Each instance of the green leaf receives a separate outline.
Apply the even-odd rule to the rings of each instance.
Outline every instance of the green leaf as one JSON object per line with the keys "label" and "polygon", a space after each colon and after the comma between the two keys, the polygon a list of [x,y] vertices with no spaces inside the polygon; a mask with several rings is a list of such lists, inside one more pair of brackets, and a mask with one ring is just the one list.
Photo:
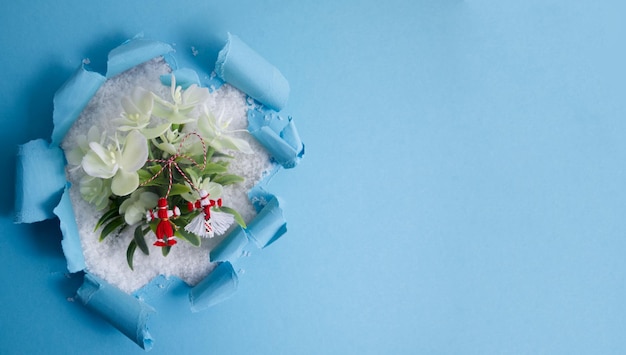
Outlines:
{"label": "green leaf", "polygon": [[189,167],[185,169],[185,171],[190,179],[194,181],[198,180],[199,177],[197,172],[195,168],[191,167]]}
{"label": "green leaf", "polygon": [[137,171],[139,176],[140,186],[160,186],[165,184],[165,179],[163,171],[158,176],[154,177],[161,169],[161,165],[154,165],[147,168],[141,169]]}
{"label": "green leaf", "polygon": [[170,192],[170,196],[171,196],[182,195],[180,194],[191,192],[191,188],[189,186],[182,184],[172,184],[172,186]]}
{"label": "green leaf", "polygon": [[113,204],[109,210],[101,216],[101,217],[96,224],[94,228],[94,232],[95,231],[101,226],[105,223],[119,215],[119,207],[115,204]]}
{"label": "green leaf", "polygon": [[162,250],[162,254],[165,258],[168,255],[171,249],[171,246],[165,246],[161,248]]}
{"label": "green leaf", "polygon": [[139,177],[140,185],[144,186],[148,185],[146,182],[151,179],[155,175],[143,169],[141,169],[137,171]]}
{"label": "green leaf", "polygon": [[105,226],[104,227],[100,235],[99,242],[103,241],[108,235],[120,227],[121,227],[126,224],[124,218],[120,216],[118,216],[112,220]]}
{"label": "green leaf", "polygon": [[219,211],[231,214],[234,216],[236,222],[243,228],[247,228],[247,226],[244,220],[240,214],[235,210],[232,208],[224,206],[221,207],[216,209]]}
{"label": "green leaf", "polygon": [[162,166],[160,165],[157,164],[147,167],[148,171],[153,175],[157,174],[158,173],[162,170]]}
{"label": "green leaf", "polygon": [[148,231],[151,229],[147,228],[143,230],[141,225],[140,225],[135,229],[134,236],[134,240],[133,240],[140,249],[145,255],[149,255],[149,250],[145,240],[145,236]]}
{"label": "green leaf", "polygon": [[201,246],[201,238],[196,235],[192,233],[188,232],[182,228],[179,228],[175,233],[176,236],[187,241],[191,244],[197,247]]}
{"label": "green leaf", "polygon": [[222,174],[227,172],[227,167],[222,164],[215,163],[211,162],[208,162],[205,168],[202,172],[202,176],[203,175]]}
{"label": "green leaf", "polygon": [[128,266],[129,264],[130,269],[134,271],[133,264],[134,253],[137,247],[137,243],[133,239],[129,244],[126,254],[127,260]]}
{"label": "green leaf", "polygon": [[224,186],[236,183],[243,182],[244,180],[245,179],[237,175],[231,174],[224,174],[226,175],[221,175],[212,180],[214,182],[220,184]]}
{"label": "green leaf", "polygon": [[215,152],[215,149],[213,147],[209,146],[207,149],[207,151],[206,158],[208,162],[213,156]]}

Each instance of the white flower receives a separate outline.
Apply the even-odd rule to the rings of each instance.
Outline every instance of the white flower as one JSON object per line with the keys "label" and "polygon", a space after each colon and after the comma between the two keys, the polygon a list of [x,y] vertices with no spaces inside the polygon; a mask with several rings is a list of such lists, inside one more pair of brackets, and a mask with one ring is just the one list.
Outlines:
{"label": "white flower", "polygon": [[76,166],[80,166],[83,158],[89,150],[89,144],[92,142],[98,142],[103,145],[106,137],[104,132],[100,133],[100,131],[97,126],[92,126],[88,131],[87,135],[78,135],[76,138],[76,146],[71,150],[66,153],[66,158],[69,164]]}
{"label": "white flower", "polygon": [[253,151],[246,140],[233,136],[233,133],[240,132],[236,130],[227,130],[233,118],[225,120],[223,118],[223,112],[218,119],[205,107],[197,122],[197,127],[200,134],[203,138],[207,139],[207,143],[219,151],[223,151],[226,149],[230,149],[242,152],[248,154],[252,154]]}
{"label": "white flower", "polygon": [[89,143],[90,151],[86,154],[82,160],[82,166],[85,172],[90,176],[105,179],[112,178],[111,187],[112,192],[119,196],[125,196],[136,190],[139,184],[139,178],[137,172],[145,163],[148,157],[148,146],[147,139],[140,133],[136,130],[132,130],[126,137],[122,148],[119,141],[105,147],[99,143],[95,142]]}
{"label": "white flower", "polygon": [[156,139],[152,139],[151,142],[158,148],[162,151],[170,155],[177,155],[177,145],[180,141],[182,137],[177,130],[168,130],[159,136],[160,142]]}
{"label": "white flower", "polygon": [[121,117],[111,120],[118,125],[117,129],[120,131],[140,130],[146,138],[154,138],[164,133],[171,125],[171,123],[162,123],[152,127],[147,127],[150,123],[154,104],[154,94],[140,87],[136,87],[129,97],[122,97],[121,104],[124,109]]}
{"label": "white flower", "polygon": [[123,201],[119,208],[119,213],[124,215],[125,220],[128,225],[132,225],[141,221],[145,215],[146,211],[157,204],[159,197],[157,194],[142,189],[138,189],[131,194],[130,197]]}
{"label": "white flower", "polygon": [[111,192],[111,181],[86,175],[79,180],[79,191],[84,200],[95,206],[96,210],[102,210],[108,205]]}
{"label": "white flower", "polygon": [[173,103],[164,100],[155,94],[153,94],[154,101],[157,105],[154,105],[153,114],[158,117],[164,118],[172,124],[182,124],[194,122],[195,118],[191,115],[196,107],[200,105],[206,101],[210,94],[207,88],[200,87],[195,84],[189,86],[186,90],[182,90],[182,87],[176,85],[175,77],[172,74],[171,93]]}
{"label": "white flower", "polygon": [[117,129],[121,131],[129,131],[135,129],[143,129],[149,125],[153,106],[153,97],[151,92],[139,87],[135,87],[129,97],[123,97],[121,100],[121,104],[124,109],[121,117],[111,120],[118,125]]}

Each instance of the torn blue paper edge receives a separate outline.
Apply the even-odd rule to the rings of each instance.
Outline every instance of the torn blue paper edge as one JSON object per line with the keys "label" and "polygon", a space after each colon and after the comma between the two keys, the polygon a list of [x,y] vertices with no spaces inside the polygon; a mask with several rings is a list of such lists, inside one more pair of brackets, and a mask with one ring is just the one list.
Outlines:
{"label": "torn blue paper edge", "polygon": [[149,332],[147,323],[150,315],[156,312],[152,307],[136,298],[131,295],[127,294],[103,280],[87,272],[83,283],[77,292],[77,298],[88,308],[106,320],[145,350],[151,350],[153,342]]}
{"label": "torn blue paper edge", "polygon": [[215,68],[217,76],[250,96],[270,108],[279,111],[286,105],[290,90],[288,82],[279,70],[272,65],[236,36],[229,33],[227,41],[223,48],[219,53]]}
{"label": "torn blue paper edge", "polygon": [[[53,119],[54,126],[50,144],[41,139],[29,142],[19,147],[16,186],[16,223],[33,223],[58,216],[63,237],[62,246],[71,273],[85,271],[85,281],[77,292],[78,297],[86,307],[98,314],[144,349],[148,350],[153,346],[147,323],[150,314],[156,311],[139,299],[151,286],[153,281],[132,295],[128,295],[109,283],[87,272],[73,209],[69,196],[69,185],[65,177],[65,157],[59,145],[88,102],[107,79],[158,56],[164,57],[176,76],[179,85],[187,87],[193,84],[204,84],[195,72],[177,67],[172,47],[160,42],[136,38],[112,50],[109,54],[106,76],[90,71],[83,64],[55,95]],[[278,198],[266,192],[260,184],[249,192],[249,197],[259,213],[246,229],[240,228],[229,235],[210,255],[211,261],[218,261],[218,266],[203,280],[194,287],[189,287],[188,295],[191,310],[197,312],[212,306],[230,297],[237,289],[238,277],[231,263],[239,257],[244,246],[253,243],[262,249],[276,240],[286,232],[286,224]],[[216,66],[221,68],[222,78],[229,78],[232,66],[224,63],[236,63],[239,71],[234,80],[240,80],[243,72],[252,75],[256,86],[252,87],[244,85],[240,89],[269,107],[280,109],[286,101],[289,89],[285,79],[277,70],[237,38],[229,35],[229,41],[225,47],[238,49],[229,51]],[[266,133],[253,134],[266,148],[277,162],[284,167],[293,167],[302,156],[304,148],[290,117],[284,126],[275,111],[258,106],[248,108],[272,119],[254,124],[251,132],[261,131]],[[271,80],[267,95],[263,95],[261,80]],[[210,79],[211,89],[219,87],[223,82],[217,78]],[[163,84],[171,82],[171,76],[161,77]],[[253,119],[260,116],[252,115]]]}
{"label": "torn blue paper edge", "polygon": [[285,168],[293,168],[297,165],[304,154],[305,148],[303,143],[299,136],[293,120],[290,116],[286,120],[276,112],[272,110],[257,106],[248,110],[248,131],[265,147],[276,162]]}
{"label": "torn blue paper edge", "polygon": [[63,152],[59,146],[50,146],[44,139],[37,139],[24,144],[18,147],[16,172],[16,199],[15,204],[16,212],[15,223],[31,223],[46,220],[54,217],[53,210],[57,203],[66,184],[65,169],[65,160]]}
{"label": "torn blue paper edge", "polygon": [[65,188],[59,204],[55,207],[53,211],[60,221],[60,227],[63,237],[63,239],[61,243],[64,254],[66,258],[68,271],[74,273],[84,270],[86,267],[84,256],[82,250],[77,223],[76,222],[73,206],[70,199],[69,192],[70,184],[68,183]]}

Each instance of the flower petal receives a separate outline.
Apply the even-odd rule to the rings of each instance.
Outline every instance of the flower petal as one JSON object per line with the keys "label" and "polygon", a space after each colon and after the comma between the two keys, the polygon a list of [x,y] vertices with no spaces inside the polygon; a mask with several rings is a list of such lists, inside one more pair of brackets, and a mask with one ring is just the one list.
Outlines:
{"label": "flower petal", "polygon": [[139,185],[139,178],[137,172],[130,172],[119,169],[115,175],[112,180],[111,189],[114,194],[120,196],[125,196],[131,193],[136,190]]}
{"label": "flower petal", "polygon": [[197,104],[205,102],[209,98],[210,94],[208,88],[200,87],[196,84],[192,84],[183,92],[182,96],[185,107],[196,106]]}
{"label": "flower petal", "polygon": [[248,142],[242,139],[230,136],[221,135],[220,139],[224,147],[231,149],[240,151],[246,154],[252,154],[254,153]]}
{"label": "flower petal", "polygon": [[149,116],[152,110],[153,106],[153,97],[151,92],[140,87],[136,87],[131,94],[130,98],[124,96],[121,100],[121,104],[127,114],[139,114]]}
{"label": "flower petal", "polygon": [[165,124],[161,124],[154,127],[150,127],[141,129],[141,131],[146,138],[149,139],[155,138],[163,134],[170,128],[171,124],[172,123],[163,123]]}
{"label": "flower petal", "polygon": [[123,150],[122,151],[119,163],[120,168],[128,172],[135,172],[144,165],[148,157],[148,146],[146,138],[142,134],[135,130],[127,135]]}
{"label": "flower petal", "polygon": [[[113,161],[109,159],[102,159],[102,152],[98,150],[90,150],[83,158],[81,164],[84,170],[88,175],[101,178],[106,179],[113,177],[118,170],[118,165]],[[100,145],[96,143],[98,147]]]}

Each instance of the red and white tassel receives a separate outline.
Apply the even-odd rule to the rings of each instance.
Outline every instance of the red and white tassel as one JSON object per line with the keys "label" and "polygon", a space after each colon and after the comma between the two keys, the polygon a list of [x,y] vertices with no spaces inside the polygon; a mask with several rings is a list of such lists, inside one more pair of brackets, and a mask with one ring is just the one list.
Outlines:
{"label": "red and white tassel", "polygon": [[197,216],[193,218],[185,228],[185,230],[204,238],[213,238],[216,234],[220,235],[226,232],[226,231],[234,221],[234,217],[230,214],[210,209],[216,206],[221,207],[222,203],[222,199],[214,200],[209,199],[209,193],[205,190],[199,190],[200,199],[193,203],[189,203],[188,207],[190,211],[196,209],[201,209],[201,213]]}
{"label": "red and white tassel", "polygon": [[211,225],[210,220],[205,219],[204,213],[200,213],[200,214],[192,219],[189,224],[185,225],[185,230],[198,236],[205,238],[214,238],[214,233],[213,228]]}
{"label": "red and white tassel", "polygon": [[233,223],[234,221],[234,216],[228,213],[217,211],[212,211],[211,216],[209,220],[212,224],[213,230],[216,235],[220,235],[224,234]]}

